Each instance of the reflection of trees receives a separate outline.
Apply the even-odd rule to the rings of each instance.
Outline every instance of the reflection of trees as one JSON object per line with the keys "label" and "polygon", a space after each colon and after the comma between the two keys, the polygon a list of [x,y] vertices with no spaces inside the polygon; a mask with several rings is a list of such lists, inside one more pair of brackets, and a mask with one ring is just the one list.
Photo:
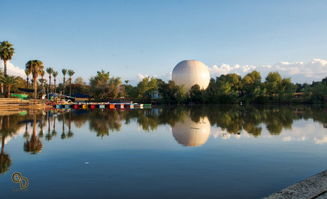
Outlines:
{"label": "reflection of trees", "polygon": [[107,136],[109,135],[109,131],[119,131],[121,127],[121,122],[123,118],[122,118],[124,114],[122,112],[114,111],[103,111],[99,110],[97,111],[93,111],[89,113],[89,121],[90,129],[91,131],[95,131],[97,134],[97,136],[102,137]]}
{"label": "reflection of trees", "polygon": [[51,128],[50,115],[50,111],[48,111],[47,114],[47,127],[48,127],[46,136],[45,137],[47,141],[48,141],[52,140],[52,136],[53,137],[51,132]]}
{"label": "reflection of trees", "polygon": [[33,115],[33,132],[31,138],[24,143],[24,149],[25,151],[30,153],[33,154],[39,153],[42,149],[42,145],[43,146],[41,141],[37,135],[36,133],[37,117],[35,112]]}
{"label": "reflection of trees", "polygon": [[21,117],[17,115],[12,116],[6,115],[8,116],[0,116],[0,131],[1,143],[0,162],[0,173],[4,173],[8,170],[11,165],[11,160],[9,154],[5,153],[5,142],[6,138],[10,138],[16,134],[18,129],[24,124],[17,123],[21,118]]}
{"label": "reflection of trees", "polygon": [[39,136],[41,139],[44,135],[43,126],[45,125],[44,120],[43,114],[41,114],[40,121],[39,122],[39,126],[40,130],[38,136],[39,134]]}
{"label": "reflection of trees", "polygon": [[65,113],[63,113],[61,114],[62,126],[62,130],[61,139],[65,139],[66,138],[65,127]]}
{"label": "reflection of trees", "polygon": [[72,112],[70,111],[68,114],[68,129],[67,138],[69,138],[73,137],[74,134],[71,129],[72,116]]}
{"label": "reflection of trees", "polygon": [[56,122],[57,118],[55,114],[53,117],[53,125],[51,133],[51,134],[54,138],[57,134],[56,126]]}

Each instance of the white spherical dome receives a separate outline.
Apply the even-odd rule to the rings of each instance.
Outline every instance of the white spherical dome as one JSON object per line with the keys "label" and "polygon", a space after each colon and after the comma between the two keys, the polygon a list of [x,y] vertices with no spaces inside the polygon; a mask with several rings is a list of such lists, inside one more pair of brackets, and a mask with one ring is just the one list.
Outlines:
{"label": "white spherical dome", "polygon": [[172,75],[172,79],[177,85],[182,86],[188,91],[191,87],[197,84],[199,85],[201,89],[205,89],[208,87],[210,79],[210,74],[207,66],[203,63],[199,61],[195,60],[185,60],[178,63],[173,70]]}
{"label": "white spherical dome", "polygon": [[189,117],[184,117],[182,121],[177,122],[172,128],[172,132],[175,139],[178,143],[183,145],[186,146],[200,146],[206,143],[210,135],[210,127],[211,129],[210,123],[207,117],[199,118],[201,119],[197,122],[192,121],[190,117],[188,116]]}

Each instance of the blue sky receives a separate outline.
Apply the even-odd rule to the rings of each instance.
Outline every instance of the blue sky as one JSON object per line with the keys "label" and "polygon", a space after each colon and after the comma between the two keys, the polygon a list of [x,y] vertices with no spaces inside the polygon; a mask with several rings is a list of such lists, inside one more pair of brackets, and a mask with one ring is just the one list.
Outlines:
{"label": "blue sky", "polygon": [[[322,59],[318,73],[327,76],[327,62],[325,67],[324,62],[327,58],[327,2],[318,0],[312,1],[291,0],[257,1],[253,0],[243,1],[167,0],[163,1],[155,0],[144,1],[140,0],[94,1],[57,1],[34,0],[28,1],[0,0],[1,16],[0,40],[8,40],[14,44],[16,51],[12,64],[23,69],[26,62],[31,59],[40,59],[47,65],[59,70],[65,67],[76,71],[76,75],[87,79],[101,69],[108,71],[113,75],[132,80],[143,74],[162,76],[166,76],[179,61],[186,59],[197,59],[204,62],[210,67],[215,65],[218,69],[223,63],[231,66],[240,65],[241,70],[247,65],[258,67],[265,65],[273,65],[286,62],[293,65],[300,62],[305,62],[302,67],[312,67],[311,63],[314,58]],[[301,76],[294,78],[298,81],[308,81],[310,77]],[[291,77],[298,75],[287,70],[283,75]],[[219,70],[213,73],[218,75]],[[316,76],[311,79],[319,78]]]}

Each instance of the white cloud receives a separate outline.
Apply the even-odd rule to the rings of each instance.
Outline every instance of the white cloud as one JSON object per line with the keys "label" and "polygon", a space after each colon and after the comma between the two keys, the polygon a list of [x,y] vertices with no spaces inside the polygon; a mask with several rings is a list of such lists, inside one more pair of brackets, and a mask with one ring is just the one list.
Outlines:
{"label": "white cloud", "polygon": [[137,78],[139,81],[140,81],[147,77],[153,77],[161,79],[165,81],[167,81],[171,80],[171,75],[172,73],[170,72],[168,73],[167,73],[159,75],[150,75],[138,73]]}
{"label": "white cloud", "polygon": [[318,81],[327,76],[327,60],[321,59],[313,59],[308,62],[281,62],[271,65],[261,65],[257,66],[253,65],[240,65],[238,64],[234,65],[224,64],[218,65],[214,65],[209,68],[212,77],[219,76],[223,74],[236,73],[242,76],[254,70],[261,72],[263,79],[270,72],[278,71],[283,76],[292,78],[292,82],[307,82],[309,83],[313,81]]}
{"label": "white cloud", "polygon": [[292,137],[290,136],[285,136],[287,137],[283,137],[282,140],[282,141],[286,142],[290,142],[292,139]]}
{"label": "white cloud", "polygon": [[145,74],[138,73],[137,78],[139,81],[143,80],[144,78],[151,77],[149,75]]}
{"label": "white cloud", "polygon": [[[327,76],[327,60],[315,58],[307,62],[290,62],[282,61],[275,64],[269,65],[243,65],[237,64],[233,65],[227,64],[214,65],[209,68],[210,73],[212,78],[224,74],[235,73],[243,76],[254,70],[260,71],[263,81],[269,72],[273,72],[278,71],[283,77],[287,78],[291,78],[293,82],[304,83],[304,82],[309,83],[313,81],[320,81]],[[154,77],[163,79],[165,81],[171,80],[171,72],[163,74],[155,75],[151,75],[139,73],[137,76],[137,80],[139,81],[146,77]]]}
{"label": "white cloud", "polygon": [[[7,64],[7,73],[10,75],[19,76],[23,78],[27,78],[26,77],[24,70],[24,69],[21,68],[12,64],[12,63],[8,61]],[[3,71],[4,69],[4,65],[3,61],[0,61],[0,67]]]}
{"label": "white cloud", "polygon": [[314,138],[314,140],[315,144],[326,144],[327,142],[327,136],[325,136],[321,138]]}

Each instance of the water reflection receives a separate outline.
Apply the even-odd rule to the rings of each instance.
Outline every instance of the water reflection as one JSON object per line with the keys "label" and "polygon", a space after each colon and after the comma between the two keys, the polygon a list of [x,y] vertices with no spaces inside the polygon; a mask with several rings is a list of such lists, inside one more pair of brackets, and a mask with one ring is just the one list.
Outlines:
{"label": "water reflection", "polygon": [[[293,140],[303,141],[309,138],[316,144],[323,144],[327,143],[326,131],[320,133],[310,137],[310,134],[315,133],[318,124],[321,128],[327,128],[327,115],[326,108],[322,107],[296,106],[267,106],[261,107],[249,106],[245,107],[241,106],[204,106],[184,107],[160,107],[149,110],[117,111],[105,110],[95,110],[91,111],[81,110],[61,110],[39,111],[30,111],[26,113],[0,116],[0,134],[1,142],[0,165],[0,173],[6,173],[12,164],[10,154],[5,150],[5,146],[14,136],[20,136],[25,140],[23,147],[24,151],[31,154],[36,154],[41,153],[44,146],[55,138],[64,140],[73,138],[78,136],[78,132],[73,132],[73,129],[83,128],[85,125],[91,133],[100,138],[108,137],[113,132],[120,131],[124,125],[128,125],[132,122],[137,123],[142,131],[149,133],[153,132],[160,126],[170,126],[172,135],[178,144],[185,146],[202,146],[208,141],[209,137],[227,139],[233,137],[239,138],[243,136],[256,138],[265,137],[278,137],[285,142]],[[311,124],[303,127],[293,126],[294,122],[299,121],[310,121]]]}
{"label": "water reflection", "polygon": [[172,130],[173,135],[176,141],[181,144],[185,146],[200,146],[206,143],[210,135],[210,123],[207,117],[203,117],[199,118],[195,121],[192,120],[190,116],[186,113],[184,113],[182,119],[173,125]]}
{"label": "water reflection", "polygon": [[36,133],[36,131],[37,117],[35,111],[33,114],[33,125],[32,136],[31,134],[30,139],[27,138],[24,144],[24,151],[33,154],[39,153],[42,149],[43,145],[39,137]]}

